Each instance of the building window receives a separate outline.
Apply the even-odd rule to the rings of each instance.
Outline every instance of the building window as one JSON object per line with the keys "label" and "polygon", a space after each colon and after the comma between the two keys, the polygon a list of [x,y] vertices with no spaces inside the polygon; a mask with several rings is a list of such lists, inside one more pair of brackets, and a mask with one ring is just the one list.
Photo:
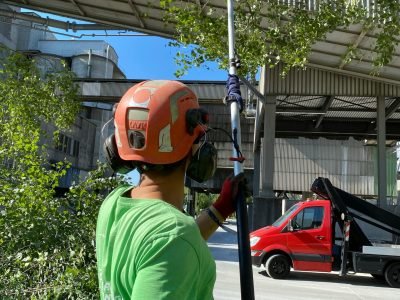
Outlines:
{"label": "building window", "polygon": [[60,133],[58,141],[55,147],[55,149],[64,153],[70,156],[77,157],[79,154],[79,141],[75,140],[70,137],[69,137],[64,134]]}
{"label": "building window", "polygon": [[77,157],[79,154],[79,141],[74,140],[74,144],[73,149],[72,156]]}

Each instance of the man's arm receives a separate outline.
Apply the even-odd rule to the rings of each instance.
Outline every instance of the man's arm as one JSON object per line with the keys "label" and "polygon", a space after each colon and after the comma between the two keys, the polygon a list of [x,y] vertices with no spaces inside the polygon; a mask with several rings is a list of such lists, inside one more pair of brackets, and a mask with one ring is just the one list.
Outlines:
{"label": "man's arm", "polygon": [[[202,236],[204,240],[206,240],[216,231],[219,226],[219,225],[223,223],[225,219],[221,216],[219,212],[215,209],[213,205],[212,205],[207,209],[203,210],[199,216],[196,220],[196,222],[200,230]],[[216,220],[212,217],[212,213],[215,216]]]}
{"label": "man's arm", "polygon": [[236,207],[236,198],[238,191],[240,185],[242,189],[245,188],[245,177],[243,172],[235,176],[229,176],[224,182],[221,189],[221,192],[217,200],[210,207],[203,211],[200,215],[196,220],[196,222],[200,230],[202,236],[206,241],[225,220],[225,219],[235,211]]}

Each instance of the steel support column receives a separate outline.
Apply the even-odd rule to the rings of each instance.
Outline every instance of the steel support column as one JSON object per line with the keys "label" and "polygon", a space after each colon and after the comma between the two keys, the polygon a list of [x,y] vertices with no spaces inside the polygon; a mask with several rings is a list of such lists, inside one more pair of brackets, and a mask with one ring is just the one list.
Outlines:
{"label": "steel support column", "polygon": [[[253,207],[253,217],[252,230],[271,224],[277,217],[281,215],[281,201],[275,198],[273,187],[274,165],[274,152],[276,121],[276,96],[267,96],[267,76],[266,67],[264,66],[261,73],[259,88],[261,93],[265,95],[263,103],[258,100],[257,107],[257,111],[255,129],[255,141],[254,152],[260,151],[260,164],[254,164],[254,173],[259,176],[259,184],[253,198],[254,202]],[[261,126],[263,126],[263,137],[261,140]],[[260,149],[260,142],[261,144],[261,152]]]}
{"label": "steel support column", "polygon": [[386,168],[386,129],[385,106],[385,96],[377,96],[377,138],[378,160],[378,198],[377,203],[379,207],[383,208],[387,208],[387,191]]}
{"label": "steel support column", "polygon": [[274,157],[275,135],[276,113],[276,96],[267,96],[264,114],[264,136],[262,140],[262,160],[261,181],[261,185],[260,196],[269,198],[274,197],[273,186],[274,164]]}
{"label": "steel support column", "polygon": [[[253,173],[253,182],[252,187],[253,193],[253,199],[257,198],[259,197],[260,185],[260,174],[261,170],[260,165],[261,167],[260,150],[260,141],[256,141],[257,145],[255,145],[253,155],[254,166]],[[249,226],[250,230],[254,230],[255,229],[254,224],[254,219],[255,203],[253,202],[249,207]]]}
{"label": "steel support column", "polygon": [[260,190],[260,174],[261,170],[260,168],[261,164],[260,153],[260,146],[258,146],[253,154],[254,163],[253,182],[253,187],[252,185],[253,191],[253,196],[255,197],[259,196]]}

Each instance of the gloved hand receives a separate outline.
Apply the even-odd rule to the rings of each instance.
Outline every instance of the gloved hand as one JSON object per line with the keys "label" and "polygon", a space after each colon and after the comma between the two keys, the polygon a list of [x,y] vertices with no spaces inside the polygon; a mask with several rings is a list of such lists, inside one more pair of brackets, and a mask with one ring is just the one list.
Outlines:
{"label": "gloved hand", "polygon": [[217,200],[213,203],[213,207],[219,212],[221,216],[225,219],[230,215],[236,210],[236,198],[239,188],[243,189],[245,196],[247,191],[246,183],[246,179],[243,172],[235,176],[232,175],[225,179],[221,189],[221,192]]}

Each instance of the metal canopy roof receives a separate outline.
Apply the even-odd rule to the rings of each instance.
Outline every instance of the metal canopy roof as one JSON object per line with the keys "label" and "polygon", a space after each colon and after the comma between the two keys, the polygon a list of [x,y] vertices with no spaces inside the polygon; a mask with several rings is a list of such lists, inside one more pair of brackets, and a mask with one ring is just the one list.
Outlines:
{"label": "metal canopy roof", "polygon": [[[55,0],[48,1],[37,0],[3,0],[4,3],[45,12],[112,26],[160,36],[172,38],[174,33],[173,24],[164,24],[163,19],[164,12],[160,5],[160,1],[156,0]],[[374,32],[363,30],[362,25],[352,25],[348,28],[339,28],[326,36],[325,40],[317,42],[312,48],[312,52],[308,59],[311,64],[333,68],[338,71],[347,70],[362,74],[370,74],[373,68],[371,63],[375,54],[372,49],[376,39]],[[397,46],[391,62],[381,70],[380,77],[400,81],[400,50]],[[350,46],[357,48],[362,56],[362,60],[355,60],[346,64],[343,59]],[[226,9],[226,0],[208,0],[207,5],[213,7],[216,14],[224,14]],[[317,5],[317,0],[305,1],[310,9],[314,9]],[[374,0],[365,0],[364,4],[367,9],[372,9]],[[202,5],[203,0],[191,0],[192,4]],[[265,20],[261,22],[261,27],[266,26]],[[288,0],[288,4],[294,2]]]}
{"label": "metal canopy roof", "polygon": [[[309,59],[309,68],[304,72],[290,72],[286,78],[282,79],[277,75],[280,70],[280,65],[271,71],[266,92],[277,96],[277,134],[284,136],[331,136],[340,133],[344,136],[352,136],[373,138],[376,134],[375,125],[377,104],[375,96],[379,94],[386,97],[387,136],[396,139],[400,136],[400,112],[397,111],[400,105],[400,47],[396,47],[392,62],[382,69],[379,76],[373,77],[369,75],[373,69],[371,61],[375,54],[372,49],[376,39],[374,32],[364,31],[361,25],[352,25],[348,28],[339,28],[326,36],[325,40],[318,41],[313,47]],[[173,38],[174,30],[173,24],[164,24],[163,19],[164,12],[160,7],[159,0],[53,0],[49,1],[37,0],[0,0],[7,4],[101,24],[110,26],[110,29],[122,28],[169,38]],[[358,49],[362,55],[362,60],[354,60],[349,63],[342,61],[350,46]],[[226,13],[226,0],[208,0],[207,4],[214,7],[218,14]],[[364,4],[368,7],[372,6],[373,0],[365,0]],[[79,29],[77,25],[71,24],[70,30]],[[205,3],[201,0],[191,0],[195,4]],[[306,2],[313,8],[314,0]],[[301,91],[307,84],[306,93]]]}

